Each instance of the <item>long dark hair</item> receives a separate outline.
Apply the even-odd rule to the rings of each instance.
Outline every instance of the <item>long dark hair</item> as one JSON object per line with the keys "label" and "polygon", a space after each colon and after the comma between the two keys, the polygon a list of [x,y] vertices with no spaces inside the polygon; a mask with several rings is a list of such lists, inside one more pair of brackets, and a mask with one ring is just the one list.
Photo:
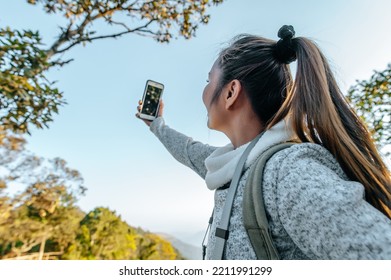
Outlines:
{"label": "long dark hair", "polygon": [[[235,79],[240,81],[252,105],[254,111],[264,127],[269,128],[288,116],[293,126],[294,131],[301,141],[315,143],[321,145],[331,152],[351,180],[361,182],[365,188],[366,200],[376,208],[391,218],[391,174],[378,152],[367,127],[346,100],[338,86],[326,59],[314,42],[304,37],[293,38],[294,33],[293,28],[288,26],[288,30],[283,30],[281,38],[278,42],[260,37],[246,34],[235,37],[230,46],[222,50],[218,58],[218,64],[222,73],[218,88],[212,102],[218,98],[222,88],[229,82]],[[295,81],[293,81],[288,63],[297,58],[297,71]]]}

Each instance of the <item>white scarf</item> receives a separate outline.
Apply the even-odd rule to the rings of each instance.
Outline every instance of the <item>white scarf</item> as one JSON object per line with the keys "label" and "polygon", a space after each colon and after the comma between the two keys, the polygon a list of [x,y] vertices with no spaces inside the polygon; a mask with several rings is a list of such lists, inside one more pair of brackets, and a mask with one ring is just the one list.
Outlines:
{"label": "white scarf", "polygon": [[[207,186],[210,190],[214,190],[225,185],[232,180],[235,169],[243,152],[249,144],[249,143],[243,145],[235,149],[231,143],[227,145],[216,149],[205,161],[207,172],[205,179]],[[257,158],[260,154],[268,148],[276,144],[294,139],[294,133],[286,121],[282,120],[264,133],[263,135],[251,151],[247,158],[244,168],[248,168]]]}

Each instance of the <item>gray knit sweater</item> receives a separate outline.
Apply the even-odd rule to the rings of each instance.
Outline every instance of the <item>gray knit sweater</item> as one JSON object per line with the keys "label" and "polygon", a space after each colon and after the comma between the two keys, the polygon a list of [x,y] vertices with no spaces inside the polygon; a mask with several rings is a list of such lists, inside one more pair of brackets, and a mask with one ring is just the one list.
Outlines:
{"label": "gray knit sweater", "polygon": [[[275,154],[265,166],[263,188],[265,205],[273,240],[281,259],[391,259],[391,221],[380,212],[365,201],[364,196],[364,188],[360,183],[349,181],[337,162],[329,152],[319,145],[306,143],[292,146]],[[206,175],[205,159],[217,148],[196,141],[166,126],[162,118],[158,118],[152,122],[150,129],[178,161],[192,169],[204,179]],[[224,259],[256,259],[255,253],[248,238],[242,222],[242,205],[243,190],[250,166],[246,170],[240,180],[233,206],[229,229],[230,233],[226,245]],[[213,222],[208,240],[208,259],[215,243],[214,231],[219,224],[228,188],[215,190],[215,209]]]}

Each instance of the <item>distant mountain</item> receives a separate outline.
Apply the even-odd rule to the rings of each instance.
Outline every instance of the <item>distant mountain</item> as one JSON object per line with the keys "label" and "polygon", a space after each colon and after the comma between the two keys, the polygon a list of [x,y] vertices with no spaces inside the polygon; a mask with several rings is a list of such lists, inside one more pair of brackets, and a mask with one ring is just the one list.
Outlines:
{"label": "distant mountain", "polygon": [[163,233],[155,233],[171,243],[174,248],[178,250],[181,255],[186,259],[191,260],[201,260],[202,258],[202,253],[201,242],[199,247],[186,243],[171,235]]}
{"label": "distant mountain", "polygon": [[205,230],[199,230],[201,231],[187,232],[171,232],[168,234],[175,237],[183,242],[184,242],[197,247],[201,247],[202,242],[205,234]]}

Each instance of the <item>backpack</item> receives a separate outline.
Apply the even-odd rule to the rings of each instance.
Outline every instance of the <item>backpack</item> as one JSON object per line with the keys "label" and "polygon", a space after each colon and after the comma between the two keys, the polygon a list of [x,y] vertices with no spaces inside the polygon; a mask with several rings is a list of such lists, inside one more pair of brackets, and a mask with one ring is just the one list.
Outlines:
{"label": "backpack", "polygon": [[263,190],[262,186],[264,169],[268,160],[277,152],[295,145],[291,142],[288,142],[275,145],[271,147],[261,154],[261,155],[252,166],[244,188],[242,209],[243,213],[243,223],[253,248],[258,259],[275,260],[279,259],[278,253],[274,245],[272,240],[265,209],[263,197]]}
{"label": "backpack", "polygon": [[[255,163],[251,166],[248,177],[245,184],[243,196],[242,209],[243,221],[245,229],[258,259],[275,260],[279,259],[278,253],[274,245],[272,240],[264,205],[262,184],[263,180],[263,174],[267,161],[277,152],[290,147],[297,143],[291,142],[287,142],[274,145],[266,150],[256,159]],[[238,165],[239,166],[235,172],[233,181],[236,180],[234,184],[234,189],[227,194],[227,200],[223,212],[221,224],[223,224],[223,228],[216,228],[216,247],[213,255],[215,259],[221,259],[225,248],[225,244],[228,237],[229,218],[236,189],[244,163],[251,148],[250,146],[247,152],[246,150]],[[207,230],[204,237],[203,244],[203,259],[205,259],[206,253],[205,239],[213,221],[213,212]],[[254,139],[250,145],[255,145],[258,139]]]}

